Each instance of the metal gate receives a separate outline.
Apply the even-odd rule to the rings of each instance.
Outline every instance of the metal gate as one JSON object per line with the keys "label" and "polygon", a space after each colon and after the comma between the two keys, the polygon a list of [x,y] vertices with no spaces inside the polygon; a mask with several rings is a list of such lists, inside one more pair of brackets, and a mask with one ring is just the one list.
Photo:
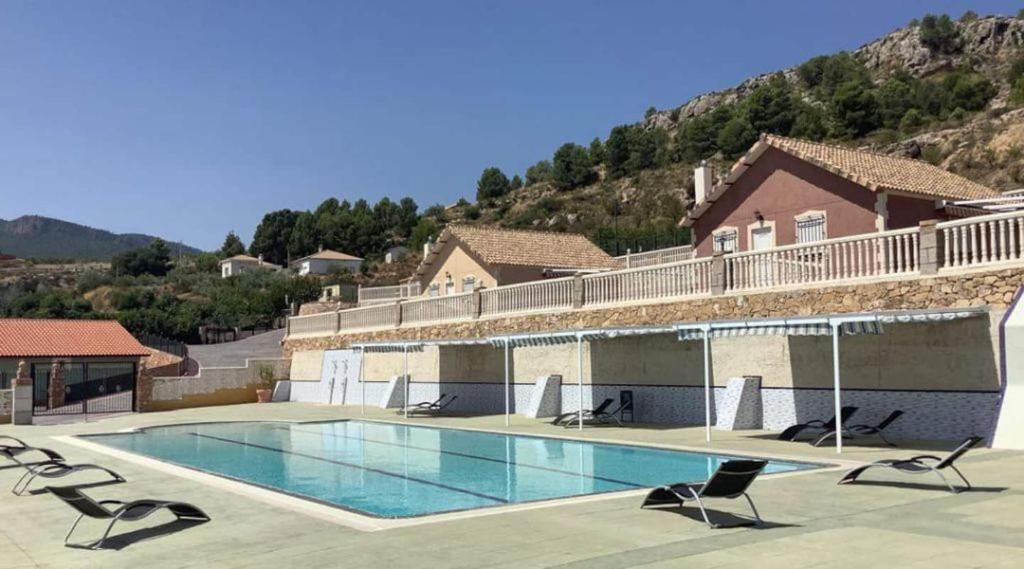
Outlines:
{"label": "metal gate", "polygon": [[94,363],[65,363],[62,368],[63,388],[60,393],[51,393],[52,364],[32,364],[31,371],[33,382],[33,414],[38,416],[55,415],[131,412],[135,410],[135,396],[136,364],[132,362],[98,362]]}

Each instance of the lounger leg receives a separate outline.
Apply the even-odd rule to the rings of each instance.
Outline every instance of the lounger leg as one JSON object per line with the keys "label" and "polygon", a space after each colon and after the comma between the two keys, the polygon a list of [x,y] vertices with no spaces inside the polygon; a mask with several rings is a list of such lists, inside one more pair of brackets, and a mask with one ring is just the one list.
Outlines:
{"label": "lounger leg", "polygon": [[952,468],[958,475],[965,484],[965,488],[962,490],[969,490],[973,488],[970,483],[958,468],[955,467],[955,465],[950,464],[950,468]]}
{"label": "lounger leg", "polygon": [[699,495],[694,492],[694,497],[696,501],[703,518],[707,525],[713,529],[720,527],[718,525],[711,522],[708,516],[704,505]]}
{"label": "lounger leg", "polygon": [[756,521],[756,525],[762,525],[763,523],[755,506],[752,500],[748,494],[744,492],[743,495],[746,499],[752,510]]}
{"label": "lounger leg", "polygon": [[67,533],[64,542],[68,546],[70,538],[77,526],[84,517],[84,514],[80,514],[76,519]]}
{"label": "lounger leg", "polygon": [[811,445],[816,447],[826,440],[835,436],[837,431],[828,431],[815,440]]}
{"label": "lounger leg", "polygon": [[895,447],[897,445],[887,439],[883,432],[880,431],[876,434],[881,438],[883,442],[889,446]]}
{"label": "lounger leg", "polygon": [[117,521],[118,521],[119,517],[115,517],[108,525],[105,530],[101,538],[90,547],[93,549],[101,549],[113,527]]}
{"label": "lounger leg", "polygon": [[28,487],[37,475],[36,468],[27,468],[25,472],[18,480],[12,488],[12,495],[21,496],[22,494]]}
{"label": "lounger leg", "polygon": [[960,492],[939,470],[932,468],[931,471],[938,475],[947,486],[951,492],[955,494]]}

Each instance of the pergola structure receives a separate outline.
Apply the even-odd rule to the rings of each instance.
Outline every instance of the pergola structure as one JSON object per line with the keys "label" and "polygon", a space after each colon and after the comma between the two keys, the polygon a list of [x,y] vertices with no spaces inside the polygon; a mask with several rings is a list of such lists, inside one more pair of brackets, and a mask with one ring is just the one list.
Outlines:
{"label": "pergola structure", "polygon": [[[577,368],[578,408],[581,418],[584,410],[583,367],[583,342],[624,337],[676,333],[680,341],[703,341],[705,424],[706,441],[711,444],[711,360],[710,341],[715,338],[745,336],[832,336],[833,382],[835,416],[840,417],[841,401],[840,336],[882,334],[886,324],[940,322],[980,316],[988,312],[983,308],[966,308],[962,309],[914,310],[798,317],[680,323],[667,326],[645,326],[557,331],[496,336],[484,339],[406,341],[356,344],[351,347],[360,350],[363,356],[368,352],[404,352],[404,405],[408,417],[409,381],[408,352],[422,350],[424,346],[487,345],[504,349],[505,424],[510,425],[510,364],[511,350],[517,347],[577,344]],[[842,452],[843,439],[841,427],[836,434],[836,447],[838,454]],[[360,381],[363,391],[362,401],[365,409],[365,384],[360,363]],[[578,428],[584,428],[582,419]]]}

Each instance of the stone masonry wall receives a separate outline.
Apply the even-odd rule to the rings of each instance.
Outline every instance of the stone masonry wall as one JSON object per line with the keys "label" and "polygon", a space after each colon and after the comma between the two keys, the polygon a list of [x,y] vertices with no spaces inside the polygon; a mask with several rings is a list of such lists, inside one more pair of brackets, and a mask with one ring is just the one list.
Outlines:
{"label": "stone masonry wall", "polygon": [[808,289],[752,294],[737,294],[657,304],[632,305],[601,309],[586,309],[495,319],[483,319],[426,326],[284,340],[285,358],[295,351],[338,349],[360,342],[403,340],[477,338],[510,333],[523,333],[567,329],[666,324],[681,322],[812,315],[892,310],[948,308],[983,306],[1005,308],[1009,306],[1016,290],[1024,284],[1024,268],[1007,269]]}
{"label": "stone masonry wall", "polygon": [[0,424],[6,424],[11,422],[13,402],[13,390],[9,389],[0,390]]}

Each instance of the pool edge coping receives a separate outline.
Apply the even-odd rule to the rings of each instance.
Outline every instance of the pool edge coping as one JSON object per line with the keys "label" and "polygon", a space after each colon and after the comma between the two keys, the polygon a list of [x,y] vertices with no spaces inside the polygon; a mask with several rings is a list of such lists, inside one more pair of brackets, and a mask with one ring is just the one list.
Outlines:
{"label": "pool edge coping", "polygon": [[477,508],[402,518],[380,517],[264,486],[196,468],[184,466],[90,441],[87,438],[143,432],[152,429],[191,425],[269,423],[308,425],[337,422],[354,421],[474,432],[647,448],[660,450],[786,461],[816,467],[763,475],[764,481],[820,472],[837,471],[861,463],[852,461],[836,460],[816,462],[805,457],[771,456],[741,451],[712,450],[691,446],[669,446],[657,443],[624,441],[619,439],[601,439],[581,438],[562,435],[542,435],[512,431],[505,432],[482,428],[441,426],[415,422],[360,418],[356,417],[307,421],[272,419],[258,420],[178,422],[121,429],[112,432],[51,436],[52,440],[72,445],[183,478],[221,488],[257,501],[363,532],[373,532],[560,506],[643,496],[651,489],[622,490],[520,503]]}

